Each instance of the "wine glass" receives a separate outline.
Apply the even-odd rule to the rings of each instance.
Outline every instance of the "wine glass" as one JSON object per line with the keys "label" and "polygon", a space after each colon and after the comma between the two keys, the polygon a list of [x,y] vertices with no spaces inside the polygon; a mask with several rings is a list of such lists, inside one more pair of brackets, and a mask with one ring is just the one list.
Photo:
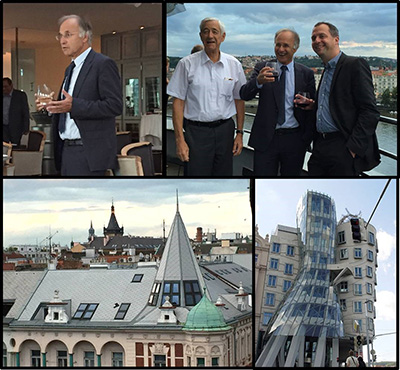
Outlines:
{"label": "wine glass", "polygon": [[38,85],[38,88],[36,96],[39,101],[39,103],[45,106],[51,101],[53,100],[54,92],[45,84],[41,85]]}
{"label": "wine glass", "polygon": [[304,98],[310,99],[310,93],[308,92],[301,91],[297,93],[295,99],[296,97],[296,103],[298,107],[307,107],[310,103],[305,100]]}
{"label": "wine glass", "polygon": [[275,79],[276,82],[278,80],[279,72],[277,68],[277,62],[275,61],[267,61],[266,64],[266,66],[272,68],[272,71],[270,71]]}

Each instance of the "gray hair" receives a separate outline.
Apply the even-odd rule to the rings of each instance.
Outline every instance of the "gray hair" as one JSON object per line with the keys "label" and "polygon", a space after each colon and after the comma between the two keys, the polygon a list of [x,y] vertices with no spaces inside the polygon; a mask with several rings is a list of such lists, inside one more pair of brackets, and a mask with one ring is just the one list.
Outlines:
{"label": "gray hair", "polygon": [[300,45],[300,38],[297,32],[292,29],[287,28],[283,28],[279,30],[275,33],[274,42],[275,44],[276,42],[276,38],[283,32],[287,32],[285,31],[291,32],[294,36],[294,49],[298,49]]}
{"label": "gray hair", "polygon": [[318,23],[314,25],[314,28],[321,25],[327,25],[329,29],[329,31],[332,37],[339,37],[339,32],[337,28],[337,27],[332,24],[328,22],[318,22]]}
{"label": "gray hair", "polygon": [[69,19],[77,19],[80,30],[79,36],[81,37],[88,36],[88,44],[91,45],[92,41],[93,32],[92,31],[92,27],[89,21],[77,15],[65,15],[58,20],[58,26],[60,27],[62,23]]}
{"label": "gray hair", "polygon": [[200,28],[200,32],[202,31],[204,27],[206,22],[211,21],[217,21],[219,24],[221,34],[224,34],[225,32],[225,26],[222,21],[219,20],[219,19],[212,17],[207,17],[202,20],[199,27]]}

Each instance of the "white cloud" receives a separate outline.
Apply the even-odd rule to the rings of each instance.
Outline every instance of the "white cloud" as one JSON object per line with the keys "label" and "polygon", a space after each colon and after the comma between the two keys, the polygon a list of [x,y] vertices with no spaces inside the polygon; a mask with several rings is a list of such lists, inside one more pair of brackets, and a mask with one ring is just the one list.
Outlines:
{"label": "white cloud", "polygon": [[396,241],[395,235],[392,235],[381,229],[377,232],[377,238],[379,251],[378,256],[378,261],[383,261],[387,260],[395,249],[395,245]]}
{"label": "white cloud", "polygon": [[377,319],[375,320],[396,320],[396,297],[394,292],[388,291],[377,291],[377,302],[375,303]]}

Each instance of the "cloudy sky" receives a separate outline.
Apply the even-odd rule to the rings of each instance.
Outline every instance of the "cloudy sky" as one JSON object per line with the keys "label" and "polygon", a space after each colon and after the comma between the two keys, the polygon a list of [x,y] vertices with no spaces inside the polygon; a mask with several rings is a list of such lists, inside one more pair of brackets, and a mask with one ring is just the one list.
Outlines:
{"label": "cloudy sky", "polygon": [[239,232],[250,236],[252,231],[252,222],[248,188],[250,180],[210,180],[136,179],[101,179],[95,180],[77,179],[73,180],[55,179],[20,179],[16,180],[6,179],[3,183],[3,246],[7,247],[13,244],[40,244],[49,234],[50,227],[52,234],[57,232],[52,242],[70,245],[71,240],[86,242],[91,219],[97,236],[102,235],[103,227],[108,225],[112,200],[114,199],[115,212],[119,225],[124,227],[125,234],[160,237],[163,233],[161,228],[165,218],[167,236],[176,211],[176,188],[179,192],[179,208],[181,216],[186,226],[189,237],[194,238],[198,227],[202,227],[204,232],[217,230],[217,238],[224,232]]}
{"label": "cloudy sky", "polygon": [[189,54],[193,46],[201,42],[198,34],[200,21],[206,17],[217,17],[225,24],[227,36],[221,47],[222,51],[236,56],[253,55],[273,55],[273,41],[275,32],[282,27],[293,28],[299,33],[301,42],[297,55],[316,55],[311,47],[310,35],[314,24],[320,21],[326,21],[334,24],[339,30],[341,50],[350,55],[361,56],[373,56],[397,58],[397,3],[389,3],[273,3],[185,3],[186,11],[167,17],[167,55],[182,57]]}
{"label": "cloudy sky", "polygon": [[[307,190],[314,190],[331,196],[335,201],[337,216],[337,220],[347,214],[346,207],[351,214],[358,214],[361,210],[361,217],[368,220],[386,184],[386,179],[329,180],[328,180],[256,180],[256,208],[255,221],[259,228],[260,236],[270,235],[275,231],[277,224],[296,227],[296,209],[298,201]],[[377,229],[377,238],[379,247],[377,277],[377,293],[375,329],[376,335],[395,332],[396,324],[396,199],[396,182],[392,180],[370,223]],[[396,354],[395,335],[379,336],[374,341],[374,348],[376,352],[378,361],[396,361]],[[364,350],[365,355],[367,350],[365,345]]]}

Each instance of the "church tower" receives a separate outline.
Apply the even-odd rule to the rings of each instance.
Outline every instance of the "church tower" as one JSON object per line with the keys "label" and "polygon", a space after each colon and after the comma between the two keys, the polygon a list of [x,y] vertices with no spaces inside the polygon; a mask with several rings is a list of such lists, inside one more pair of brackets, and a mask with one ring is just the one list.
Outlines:
{"label": "church tower", "polygon": [[111,214],[108,226],[103,228],[104,236],[123,236],[124,231],[122,226],[120,229],[115,214],[115,209],[112,201],[111,211]]}

